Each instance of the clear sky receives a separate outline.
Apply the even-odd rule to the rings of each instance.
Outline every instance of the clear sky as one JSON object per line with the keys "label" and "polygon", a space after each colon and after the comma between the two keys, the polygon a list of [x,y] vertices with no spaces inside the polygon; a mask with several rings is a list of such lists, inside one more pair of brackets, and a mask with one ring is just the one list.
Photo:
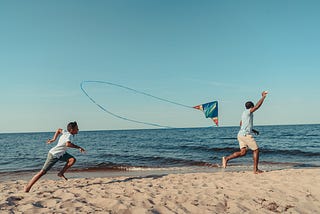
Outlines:
{"label": "clear sky", "polygon": [[[61,1],[31,1],[0,0],[0,95],[1,99],[0,124],[0,132],[20,132],[53,131],[59,127],[64,128],[69,121],[78,121],[80,130],[98,130],[148,128],[152,127],[136,124],[114,118],[97,108],[81,91],[79,86],[82,80],[98,80],[116,83],[190,106],[214,100],[219,100],[219,120],[221,126],[237,126],[246,101],[251,100],[257,103],[263,90],[268,90],[269,94],[263,106],[255,114],[255,125],[301,124],[320,123],[320,89],[320,39],[320,0],[268,0],[264,1],[246,0],[200,0],[153,0]],[[85,87],[91,95],[112,112],[134,119],[177,127],[196,127],[211,126],[212,122],[204,117],[200,111],[185,108],[161,102],[110,86],[89,84]]]}

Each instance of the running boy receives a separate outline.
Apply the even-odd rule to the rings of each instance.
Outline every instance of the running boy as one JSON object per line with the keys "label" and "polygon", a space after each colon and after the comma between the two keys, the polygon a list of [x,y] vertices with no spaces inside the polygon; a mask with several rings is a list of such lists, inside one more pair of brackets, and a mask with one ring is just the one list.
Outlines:
{"label": "running boy", "polygon": [[56,146],[51,149],[48,153],[47,159],[42,169],[30,180],[28,184],[25,188],[24,190],[25,192],[29,192],[32,186],[44,175],[49,171],[56,162],[61,161],[66,162],[65,166],[63,168],[58,174],[58,176],[66,180],[68,179],[64,176],[64,174],[67,170],[69,168],[76,162],[76,159],[71,155],[66,152],[66,151],[68,147],[73,148],[80,149],[78,150],[82,153],[86,152],[83,148],[72,143],[73,138],[75,134],[77,134],[79,130],[76,122],[70,122],[67,126],[67,131],[64,130],[60,128],[56,131],[52,139],[47,140],[47,144],[49,144],[55,141],[59,135],[61,135]]}

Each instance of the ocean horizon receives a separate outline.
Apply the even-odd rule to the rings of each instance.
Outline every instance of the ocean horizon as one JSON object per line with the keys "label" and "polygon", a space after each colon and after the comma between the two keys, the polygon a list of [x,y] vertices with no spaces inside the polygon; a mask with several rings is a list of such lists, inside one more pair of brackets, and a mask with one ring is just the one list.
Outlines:
{"label": "ocean horizon", "polygon": [[[190,127],[183,127],[155,128],[136,128],[116,129],[102,129],[82,130],[82,129],[78,132],[87,132],[106,131],[122,131],[141,130],[154,130],[173,129],[190,129],[209,128],[240,128],[240,126],[236,125],[230,125],[220,126],[222,125],[217,126],[213,124],[213,125],[208,126]],[[54,130],[50,130],[52,131],[45,130],[47,131],[41,130],[43,131],[9,131],[1,132],[0,130],[0,135],[3,134],[23,134],[42,133],[53,133],[56,131]],[[314,126],[320,125],[320,123],[309,123],[311,124],[306,123],[302,123],[300,124],[276,124],[278,125],[266,124],[254,125],[254,127],[274,126],[297,126],[316,125]],[[62,127],[60,127],[64,129],[66,128]]]}

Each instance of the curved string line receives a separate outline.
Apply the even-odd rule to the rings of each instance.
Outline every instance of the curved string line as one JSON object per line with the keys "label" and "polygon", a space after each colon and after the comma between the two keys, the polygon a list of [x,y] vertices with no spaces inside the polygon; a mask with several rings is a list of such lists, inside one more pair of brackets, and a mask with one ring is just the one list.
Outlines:
{"label": "curved string line", "polygon": [[182,104],[155,96],[150,94],[133,89],[128,87],[113,83],[104,81],[93,81],[85,80],[80,83],[80,87],[83,92],[90,100],[93,103],[97,106],[102,110],[111,115],[117,118],[132,122],[142,124],[158,127],[165,128],[172,128],[172,127],[160,125],[160,124],[153,123],[135,120],[120,116],[108,110],[104,107],[98,103],[88,94],[84,88],[84,84],[87,83],[94,83],[107,84],[118,87],[126,89],[134,92],[140,94],[147,96],[166,102],[184,107],[189,108],[193,108],[193,107]]}

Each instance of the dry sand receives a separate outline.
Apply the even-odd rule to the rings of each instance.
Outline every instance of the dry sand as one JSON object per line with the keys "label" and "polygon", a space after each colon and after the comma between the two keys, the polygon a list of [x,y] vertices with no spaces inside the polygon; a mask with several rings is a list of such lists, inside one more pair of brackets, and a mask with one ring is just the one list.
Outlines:
{"label": "dry sand", "polygon": [[1,181],[0,186],[0,213],[135,213],[139,214],[148,213],[156,214],[161,213],[167,214],[174,213],[193,213],[197,214],[210,213],[320,213],[320,168],[311,169],[295,169],[271,171],[256,175],[250,171],[242,172],[229,172],[225,171],[214,173],[195,173],[154,175],[144,176],[96,178],[83,178],[69,179],[69,181],[40,179],[34,186],[29,193],[24,193],[23,189],[27,182],[23,180],[13,181]]}

